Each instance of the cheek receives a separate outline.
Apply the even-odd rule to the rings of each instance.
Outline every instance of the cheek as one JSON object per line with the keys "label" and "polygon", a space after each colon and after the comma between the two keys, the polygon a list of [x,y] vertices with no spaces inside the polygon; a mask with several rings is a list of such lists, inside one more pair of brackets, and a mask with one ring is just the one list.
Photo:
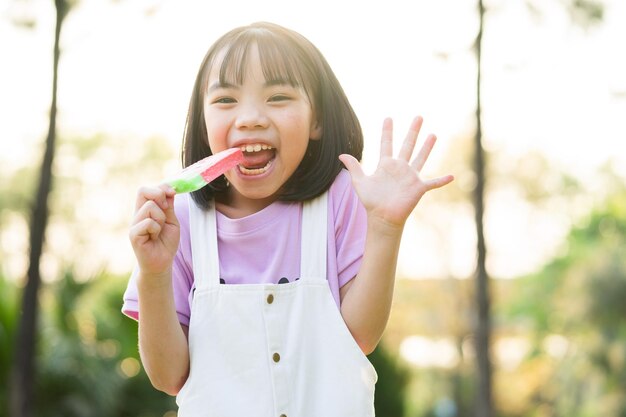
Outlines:
{"label": "cheek", "polygon": [[292,133],[299,133],[303,135],[308,136],[309,130],[310,132],[311,122],[310,115],[307,115],[306,113],[294,111],[286,114],[284,114],[284,120]]}
{"label": "cheek", "polygon": [[[228,125],[221,123],[216,123],[215,121],[220,119],[205,113],[205,123],[209,145],[214,153],[223,150],[227,148],[227,143]],[[213,122],[209,122],[210,119]]]}

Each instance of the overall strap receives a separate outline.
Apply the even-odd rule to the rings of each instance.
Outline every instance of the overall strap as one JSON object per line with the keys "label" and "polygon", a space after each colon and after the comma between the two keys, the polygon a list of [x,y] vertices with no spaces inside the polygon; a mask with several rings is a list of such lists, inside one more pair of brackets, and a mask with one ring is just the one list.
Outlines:
{"label": "overall strap", "polygon": [[328,214],[328,200],[327,191],[313,200],[307,201],[303,204],[301,241],[301,268],[300,275],[302,280],[310,280],[325,281],[327,272],[327,234],[328,226],[327,222]]}
{"label": "overall strap", "polygon": [[216,214],[214,202],[211,202],[210,209],[204,210],[198,206],[189,196],[189,223],[192,253],[194,279],[196,289],[219,286],[219,261],[217,239],[217,229]]}

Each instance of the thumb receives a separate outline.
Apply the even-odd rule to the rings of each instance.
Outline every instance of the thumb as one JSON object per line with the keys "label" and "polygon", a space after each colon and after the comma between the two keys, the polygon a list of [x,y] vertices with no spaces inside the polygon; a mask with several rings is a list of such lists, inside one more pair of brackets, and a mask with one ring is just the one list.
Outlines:
{"label": "thumb", "polygon": [[339,158],[349,172],[351,176],[353,181],[357,181],[365,175],[361,166],[357,159],[351,155],[347,154],[343,154],[339,156]]}

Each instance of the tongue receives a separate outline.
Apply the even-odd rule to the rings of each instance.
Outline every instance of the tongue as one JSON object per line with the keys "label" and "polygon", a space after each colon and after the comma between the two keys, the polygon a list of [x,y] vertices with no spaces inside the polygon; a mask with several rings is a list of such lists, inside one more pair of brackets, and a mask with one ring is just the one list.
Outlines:
{"label": "tongue", "polygon": [[274,156],[274,150],[264,150],[257,152],[243,152],[244,160],[241,165],[242,165],[246,168],[251,169],[261,168],[267,165],[267,164]]}

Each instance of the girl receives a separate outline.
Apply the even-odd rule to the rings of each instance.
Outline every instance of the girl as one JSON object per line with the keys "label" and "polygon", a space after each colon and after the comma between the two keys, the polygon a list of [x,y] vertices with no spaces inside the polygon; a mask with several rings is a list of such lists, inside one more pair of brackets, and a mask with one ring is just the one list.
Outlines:
{"label": "girl", "polygon": [[140,353],[146,371],[155,387],[177,397],[180,416],[295,417],[373,416],[374,385],[378,376],[366,357],[376,346],[386,325],[391,306],[398,249],[405,221],[425,192],[450,183],[451,175],[425,181],[418,176],[436,140],[430,135],[415,158],[411,159],[423,119],[415,118],[396,159],[392,155],[392,122],[388,118],[383,125],[379,165],[371,177],[364,174],[359,164],[363,143],[360,125],[336,77],[319,51],[301,35],[274,24],[258,23],[227,32],[209,50],[200,67],[191,97],[183,143],[183,166],[187,166],[211,154],[237,146],[244,151],[245,161],[206,187],[188,196],[177,196],[167,184],[138,190],[135,216],[129,235],[138,263],[125,295],[124,313],[138,320]]}

